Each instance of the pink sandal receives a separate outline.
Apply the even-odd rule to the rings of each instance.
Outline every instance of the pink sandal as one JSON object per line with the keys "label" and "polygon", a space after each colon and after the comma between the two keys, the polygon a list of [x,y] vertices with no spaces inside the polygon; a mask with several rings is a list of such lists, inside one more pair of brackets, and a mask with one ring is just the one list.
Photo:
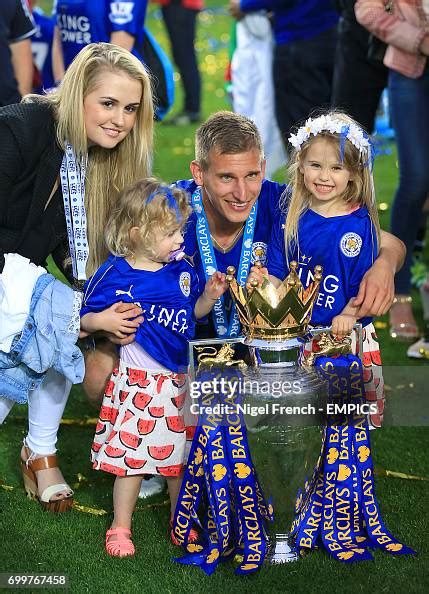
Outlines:
{"label": "pink sandal", "polygon": [[[135,553],[135,548],[131,538],[131,531],[130,529],[118,527],[119,528],[110,528],[106,533],[105,549],[110,556],[119,557],[133,556]],[[117,540],[113,541],[109,540],[111,536],[116,536]]]}

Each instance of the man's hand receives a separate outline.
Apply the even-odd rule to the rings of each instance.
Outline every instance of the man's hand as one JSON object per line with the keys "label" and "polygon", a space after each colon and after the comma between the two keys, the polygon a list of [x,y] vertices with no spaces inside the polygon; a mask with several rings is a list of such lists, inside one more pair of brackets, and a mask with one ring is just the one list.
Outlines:
{"label": "man's hand", "polygon": [[385,314],[390,308],[393,301],[394,293],[394,275],[401,267],[404,261],[406,250],[403,242],[393,235],[387,232],[382,230],[380,236],[380,253],[371,268],[367,271],[362,280],[360,285],[358,294],[353,302],[354,306],[359,306],[358,318],[369,316],[379,316]]}
{"label": "man's hand", "polygon": [[379,258],[375,261],[373,265],[365,274],[360,284],[358,295],[352,301],[354,306],[359,307],[357,315],[358,319],[367,316],[377,316],[384,315],[389,309],[392,303],[394,295],[394,274],[391,266],[385,261]]}
{"label": "man's hand", "polygon": [[420,45],[420,52],[426,56],[429,56],[429,34],[427,34],[423,39]]}

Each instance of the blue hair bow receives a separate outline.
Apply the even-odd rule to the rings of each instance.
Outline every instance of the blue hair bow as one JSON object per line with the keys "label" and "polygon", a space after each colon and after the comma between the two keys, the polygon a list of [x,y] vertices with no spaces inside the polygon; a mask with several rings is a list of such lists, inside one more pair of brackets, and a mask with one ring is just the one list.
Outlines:
{"label": "blue hair bow", "polygon": [[342,127],[340,135],[340,158],[341,164],[344,160],[345,145],[347,138],[347,136],[350,130],[350,126],[346,124]]}
{"label": "blue hair bow", "polygon": [[175,211],[177,221],[180,222],[182,218],[177,201],[170,188],[166,186],[160,185],[150,194],[146,201],[148,205],[156,196],[161,195],[165,196],[167,203],[169,208]]}
{"label": "blue hair bow", "polygon": [[[364,138],[368,141],[369,145],[366,152],[367,156],[367,160],[363,164],[364,167],[369,167],[372,172],[375,156],[375,148],[373,143],[371,140],[369,135],[362,131]],[[350,126],[346,124],[342,127],[340,134],[340,159],[342,163],[344,159],[345,146],[348,135],[350,131]]]}

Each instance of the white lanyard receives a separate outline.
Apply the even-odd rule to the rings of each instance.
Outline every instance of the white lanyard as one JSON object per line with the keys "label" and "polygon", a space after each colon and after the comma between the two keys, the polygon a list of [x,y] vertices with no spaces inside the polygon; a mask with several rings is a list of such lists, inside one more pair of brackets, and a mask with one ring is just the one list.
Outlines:
{"label": "white lanyard", "polygon": [[65,147],[65,152],[60,170],[60,174],[67,230],[70,254],[72,259],[73,275],[76,280],[86,280],[86,264],[88,259],[89,251],[87,239],[87,222],[85,206],[85,178],[87,162],[87,156],[81,158],[80,165],[77,161],[72,146],[67,141]]}

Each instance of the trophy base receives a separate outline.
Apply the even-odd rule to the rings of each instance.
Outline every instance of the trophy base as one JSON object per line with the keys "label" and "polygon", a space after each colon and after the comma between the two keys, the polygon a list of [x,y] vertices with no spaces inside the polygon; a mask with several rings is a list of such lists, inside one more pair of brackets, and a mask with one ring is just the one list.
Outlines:
{"label": "trophy base", "polygon": [[289,534],[274,534],[270,539],[268,550],[266,557],[266,562],[271,565],[288,563],[297,561],[301,558],[295,547]]}

